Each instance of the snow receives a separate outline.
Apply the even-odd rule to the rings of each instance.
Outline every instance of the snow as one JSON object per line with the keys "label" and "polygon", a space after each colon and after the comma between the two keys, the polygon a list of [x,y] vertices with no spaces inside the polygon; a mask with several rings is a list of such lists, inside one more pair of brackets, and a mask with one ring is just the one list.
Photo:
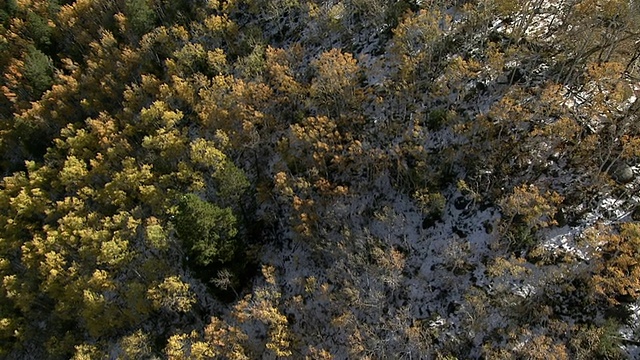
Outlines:
{"label": "snow", "polygon": [[[358,249],[359,237],[378,239],[384,248],[404,248],[406,256],[402,274],[416,274],[404,277],[401,273],[379,274],[377,268],[352,264],[349,269],[337,265],[327,270],[325,261],[319,261],[311,244],[291,238],[284,240],[282,246],[271,245],[264,251],[262,263],[273,265],[278,269],[278,280],[284,294],[303,294],[303,280],[313,276],[319,283],[339,279],[359,282],[358,293],[360,304],[353,309],[381,306],[382,302],[391,311],[398,311],[407,306],[409,318],[428,320],[428,328],[445,330],[451,335],[467,331],[459,323],[461,313],[452,311],[451,306],[465,303],[464,296],[471,287],[485,287],[488,292],[491,285],[484,277],[483,258],[491,253],[489,247],[497,235],[485,231],[485,223],[497,223],[500,212],[490,207],[482,209],[471,201],[463,208],[457,208],[453,200],[464,197],[456,190],[451,189],[442,219],[429,229],[422,229],[423,215],[410,198],[388,187],[383,200],[377,200],[368,194],[360,197],[347,197],[336,203],[331,212],[324,215],[335,220],[342,219],[341,227],[348,226],[349,239],[344,239],[344,235],[327,228],[322,231],[327,241],[341,244],[345,241],[352,241]],[[332,307],[328,301],[308,299],[303,313],[292,313],[298,319],[309,318],[310,313],[330,315]],[[325,252],[326,259],[338,259],[346,251],[348,257],[351,245],[347,243],[345,248],[337,250],[341,255],[333,257]],[[326,342],[325,346],[338,346],[331,352],[338,357],[347,356],[339,345]],[[371,207],[375,208],[373,221],[362,213]],[[333,283],[331,290],[334,296],[340,296],[339,283]],[[351,274],[335,274],[336,269],[343,271],[365,271]],[[524,285],[519,289],[512,289],[517,294],[530,288]],[[367,319],[367,315],[358,312],[355,317]],[[401,299],[396,296],[401,289],[406,298]],[[384,286],[396,289],[389,293]],[[387,182],[381,180],[381,186],[389,186]],[[499,327],[499,321],[491,326]],[[328,322],[332,319],[319,319]]]}
{"label": "snow", "polygon": [[[499,209],[494,206],[482,206],[468,198],[453,186],[444,192],[447,202],[442,217],[431,226],[422,228],[426,216],[417,208],[413,199],[393,188],[387,173],[368,185],[369,192],[357,193],[336,199],[320,217],[315,237],[307,240],[292,232],[280,234],[281,238],[264,247],[261,263],[276,267],[278,286],[286,304],[287,314],[300,321],[290,324],[293,332],[313,335],[317,345],[329,350],[337,358],[349,358],[347,327],[319,326],[348,320],[351,315],[361,322],[375,326],[383,318],[393,318],[390,314],[406,314],[410,322],[424,322],[428,328],[443,337],[471,338],[476,351],[481,348],[487,335],[496,329],[501,329],[509,320],[503,309],[487,305],[481,315],[467,297],[471,294],[484,294],[496,296],[504,301],[527,301],[545,291],[545,286],[562,273],[559,265],[538,266],[527,262],[516,264],[528,275],[508,274],[487,276],[488,259],[504,258],[506,262],[513,260],[505,250],[497,226],[501,218]],[[599,222],[629,221],[629,205],[640,203],[639,197],[616,198],[608,194],[600,194],[595,207],[584,215],[578,225],[555,227],[540,230],[541,248],[554,256],[576,258],[578,268],[588,262],[594,249],[579,240],[583,231]],[[362,54],[358,58],[358,66],[368,69],[366,83],[381,94],[385,94],[385,79],[391,72],[392,61],[371,55],[377,41],[374,33],[362,41]],[[551,29],[562,25],[555,15],[558,2],[544,0],[531,18],[517,15],[513,24],[526,23],[525,35],[538,37],[552,34]],[[428,153],[437,154],[448,147],[466,143],[467,139],[454,132],[449,126],[428,133],[423,145]],[[373,104],[365,115],[373,121],[372,137],[386,125],[391,111],[385,101],[378,105]],[[565,87],[563,94],[566,108],[577,109],[587,104],[593,94],[586,90]],[[470,118],[487,113],[495,99],[487,95],[475,98],[476,106],[463,115]],[[621,336],[631,340],[639,331],[640,305],[629,306],[634,313],[633,324],[621,329]],[[584,174],[565,174],[562,164],[550,163],[559,173],[559,185],[579,181]],[[400,270],[384,261],[397,248],[405,256]],[[511,33],[514,28],[498,20],[492,25],[497,32]],[[427,112],[430,105],[426,98],[415,100],[418,111]],[[638,346],[626,346],[629,353],[640,355]],[[589,119],[594,130],[601,124],[603,119]],[[454,9],[452,27],[463,15]],[[544,73],[549,65],[539,64],[534,72]],[[635,94],[623,106],[628,108],[636,101]],[[506,67],[516,68],[522,64],[513,60]],[[628,184],[630,194],[638,188],[638,184]],[[273,168],[282,159],[274,159],[269,167]],[[362,147],[367,149],[371,144],[364,138]],[[298,295],[304,299],[301,305],[294,300]],[[315,290],[310,285],[311,278],[318,285]],[[451,94],[450,102],[455,103],[457,94]],[[637,176],[640,172],[637,166],[632,168]],[[401,134],[392,143],[401,142]],[[376,250],[383,254],[375,259]],[[352,313],[342,314],[346,307]],[[324,44],[334,40],[323,39]],[[375,244],[380,250],[371,249]]]}
{"label": "snow", "polygon": [[543,248],[547,250],[552,251],[558,254],[568,253],[573,255],[582,260],[589,261],[588,248],[579,246],[576,241],[576,237],[584,230],[583,226],[576,227],[564,226],[563,227],[547,229],[543,233],[542,238],[545,239],[542,244]]}

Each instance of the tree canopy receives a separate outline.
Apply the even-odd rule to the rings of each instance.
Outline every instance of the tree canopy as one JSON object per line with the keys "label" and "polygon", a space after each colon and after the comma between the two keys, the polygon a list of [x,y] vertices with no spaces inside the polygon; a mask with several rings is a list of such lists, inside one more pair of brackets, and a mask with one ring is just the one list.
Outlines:
{"label": "tree canopy", "polygon": [[640,353],[639,301],[640,137],[640,4],[636,1],[604,0],[531,1],[235,0],[223,1],[109,0],[8,0],[0,2],[0,356],[6,358],[90,359],[115,358],[210,359],[295,358],[506,358],[549,359],[632,358]]}

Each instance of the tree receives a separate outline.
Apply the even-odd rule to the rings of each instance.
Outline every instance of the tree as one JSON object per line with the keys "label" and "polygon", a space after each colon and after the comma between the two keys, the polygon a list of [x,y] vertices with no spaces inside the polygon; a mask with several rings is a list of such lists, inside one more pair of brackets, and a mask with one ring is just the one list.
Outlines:
{"label": "tree", "polygon": [[162,309],[166,311],[171,311],[181,313],[188,313],[196,302],[195,296],[190,289],[190,285],[181,280],[178,276],[171,276],[164,279],[163,281],[147,291],[148,296],[151,300],[155,309],[158,310]]}
{"label": "tree", "polygon": [[524,184],[513,189],[513,193],[501,200],[500,205],[502,211],[507,221],[503,224],[505,233],[512,247],[519,248],[532,246],[535,240],[533,237],[536,230],[556,224],[554,217],[557,211],[557,206],[562,202],[563,198],[555,192],[551,192],[541,193],[537,186]]}
{"label": "tree", "polygon": [[32,86],[36,94],[40,94],[50,87],[53,81],[53,73],[54,67],[51,58],[50,58],[38,49],[32,47],[28,51],[24,61],[24,75],[26,79]]}
{"label": "tree", "polygon": [[140,36],[149,31],[153,26],[156,19],[156,14],[150,6],[148,0],[125,0],[124,15],[127,17],[132,29],[134,33]]}
{"label": "tree", "polygon": [[595,253],[595,274],[592,279],[592,284],[595,294],[603,297],[611,304],[615,305],[621,302],[633,302],[640,297],[640,253],[640,225],[633,223],[626,223],[621,225],[619,231],[605,226],[600,226],[589,229],[585,234],[586,240],[591,244],[599,246],[602,250]]}
{"label": "tree", "polygon": [[318,99],[318,105],[321,110],[325,106],[329,113],[335,116],[340,115],[344,110],[356,105],[356,92],[358,80],[358,67],[357,62],[350,53],[344,53],[338,49],[333,49],[329,51],[322,53],[319,58],[312,63],[317,72],[317,76],[312,80],[310,88],[310,95]]}
{"label": "tree", "polygon": [[288,319],[279,308],[281,295],[278,291],[275,275],[275,267],[267,265],[262,267],[262,272],[267,283],[252,295],[248,295],[236,305],[237,315],[241,322],[248,322],[261,324],[265,327],[260,330],[266,330],[266,342],[259,339],[251,339],[257,346],[264,347],[262,350],[270,356],[283,357],[287,357],[292,355],[291,346],[294,339],[289,327]]}
{"label": "tree", "polygon": [[180,199],[175,224],[178,235],[185,247],[188,255],[193,258],[198,265],[221,264],[227,263],[233,259],[240,247],[239,241],[235,238],[237,234],[236,219],[230,208],[222,208],[201,199],[195,194],[187,194]]}

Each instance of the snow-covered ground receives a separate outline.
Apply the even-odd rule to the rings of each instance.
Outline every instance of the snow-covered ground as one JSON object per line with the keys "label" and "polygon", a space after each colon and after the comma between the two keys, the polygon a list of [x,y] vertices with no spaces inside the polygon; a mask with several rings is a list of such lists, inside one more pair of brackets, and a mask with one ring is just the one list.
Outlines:
{"label": "snow-covered ground", "polygon": [[[322,212],[311,240],[289,232],[265,248],[260,262],[276,267],[277,283],[292,331],[311,344],[328,350],[337,358],[348,358],[353,337],[380,342],[365,344],[381,358],[393,349],[408,351],[397,357],[411,358],[411,351],[402,345],[406,330],[419,325],[431,338],[444,343],[453,339],[470,338],[473,351],[469,357],[479,357],[481,349],[490,334],[504,328],[513,314],[505,313],[505,308],[526,307],[527,302],[540,296],[572,265],[576,273],[588,271],[593,245],[579,241],[584,230],[597,223],[610,224],[632,220],[630,214],[640,201],[637,195],[639,168],[634,166],[635,181],[626,185],[628,191],[621,196],[600,193],[588,211],[573,208],[584,215],[575,223],[543,229],[536,234],[542,256],[550,259],[565,258],[571,261],[558,264],[551,260],[543,265],[532,264],[514,255],[500,230],[501,211],[496,205],[480,203],[463,194],[453,185],[444,192],[446,203],[442,216],[435,219],[422,212],[412,198],[394,188],[384,176],[369,186],[358,187],[371,190],[338,198]],[[553,30],[564,25],[558,17],[558,1],[539,1],[531,14],[518,14],[508,22],[495,20],[492,31],[507,34],[524,29],[524,37],[553,38]],[[367,69],[366,84],[377,92],[384,93],[385,79],[392,63],[379,56],[371,55],[378,33],[372,32],[358,48],[362,49],[358,65]],[[448,127],[428,133],[422,145],[428,153],[435,154],[448,147],[465,144],[467,140]],[[460,106],[468,119],[487,114],[496,100],[496,91],[476,97],[474,106]],[[373,121],[375,131],[384,129],[389,115],[395,112],[382,103],[370,107],[365,115]],[[564,88],[564,107],[575,109],[585,104],[592,95],[584,89]],[[557,177],[554,181],[562,186],[580,181],[584,175],[565,171],[566,163],[551,163]],[[636,338],[640,305],[632,303],[629,308],[634,314],[629,325],[620,329],[620,335],[629,341]],[[486,78],[494,90],[511,85],[487,73]],[[416,99],[415,112],[426,112],[431,105],[428,99]],[[625,349],[633,358],[640,353],[635,341],[624,342]],[[532,74],[544,74],[549,65],[541,63]],[[503,302],[501,307],[479,303],[479,299]],[[448,102],[459,101],[457,94],[449,94]],[[507,68],[518,68],[522,63],[506,63]],[[462,17],[457,9],[451,26]],[[634,94],[623,107],[631,106],[635,100]],[[393,144],[401,141],[399,137],[389,141]],[[525,346],[528,339],[523,339],[519,346]]]}

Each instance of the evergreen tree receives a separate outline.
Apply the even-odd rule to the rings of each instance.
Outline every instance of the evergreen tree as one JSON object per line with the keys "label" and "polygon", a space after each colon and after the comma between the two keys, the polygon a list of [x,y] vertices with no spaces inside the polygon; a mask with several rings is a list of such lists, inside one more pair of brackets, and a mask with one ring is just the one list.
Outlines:
{"label": "evergreen tree", "polygon": [[182,240],[188,254],[199,265],[208,265],[212,263],[227,263],[232,260],[240,247],[239,241],[235,238],[237,234],[236,219],[230,208],[220,208],[213,204],[204,201],[194,194],[186,194],[180,201],[175,222],[178,237]]}

